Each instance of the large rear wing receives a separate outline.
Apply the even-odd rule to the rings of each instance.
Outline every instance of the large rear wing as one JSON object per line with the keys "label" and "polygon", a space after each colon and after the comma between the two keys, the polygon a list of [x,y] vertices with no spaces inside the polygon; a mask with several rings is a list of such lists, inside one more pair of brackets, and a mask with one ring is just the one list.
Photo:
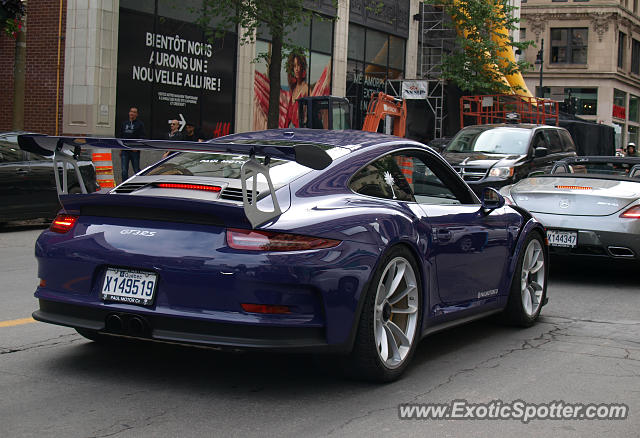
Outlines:
{"label": "large rear wing", "polygon": [[[255,227],[271,220],[281,214],[281,212],[270,175],[268,165],[271,158],[296,162],[301,165],[317,170],[324,169],[332,163],[332,159],[323,148],[315,144],[292,142],[288,145],[264,143],[257,141],[235,143],[227,140],[217,139],[204,142],[134,139],[100,138],[95,137],[59,137],[29,134],[17,136],[20,149],[48,157],[53,157],[55,170],[60,162],[66,170],[66,163],[71,165],[75,171],[82,193],[87,193],[77,161],[79,155],[82,149],[110,149],[226,153],[247,155],[251,158],[244,163],[241,169],[241,178],[244,212],[251,225]],[[257,206],[257,196],[248,197],[247,180],[252,179],[252,193],[257,193],[257,178],[262,173],[268,184],[274,211],[260,210]],[[58,172],[54,172],[58,194],[65,196],[68,192],[67,172],[65,171],[61,182]],[[264,157],[264,164],[257,160],[256,157]]]}

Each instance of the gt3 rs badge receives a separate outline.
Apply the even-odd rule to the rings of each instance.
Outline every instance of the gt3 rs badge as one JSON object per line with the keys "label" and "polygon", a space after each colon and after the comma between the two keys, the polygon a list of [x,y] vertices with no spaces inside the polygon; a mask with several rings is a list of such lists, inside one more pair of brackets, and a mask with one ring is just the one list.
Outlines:
{"label": "gt3 rs badge", "polygon": [[157,232],[155,231],[151,231],[135,229],[125,229],[120,231],[120,234],[127,235],[137,235],[141,236],[150,237],[154,236]]}

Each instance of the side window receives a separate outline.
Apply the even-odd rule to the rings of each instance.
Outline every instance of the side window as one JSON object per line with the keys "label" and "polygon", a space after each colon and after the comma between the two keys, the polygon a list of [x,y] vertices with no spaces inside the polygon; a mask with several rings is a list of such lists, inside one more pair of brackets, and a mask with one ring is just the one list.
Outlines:
{"label": "side window", "polygon": [[12,144],[12,143],[0,140],[0,163],[18,162],[25,161],[24,156],[22,151],[17,144]]}
{"label": "side window", "polygon": [[545,138],[543,134],[543,132],[539,131],[535,134],[532,145],[534,149],[539,147],[543,147],[548,148],[548,146]]}
{"label": "side window", "polygon": [[445,165],[424,151],[417,150],[408,152],[404,151],[393,155],[399,164],[407,182],[413,193],[417,202],[423,204],[468,204],[476,202],[465,184],[461,182],[458,176]]}
{"label": "side window", "polygon": [[558,153],[562,152],[563,147],[562,146],[562,140],[559,135],[558,130],[552,129],[545,129],[543,132],[546,138],[548,145],[549,153]]}
{"label": "side window", "polygon": [[387,155],[367,165],[355,174],[350,183],[350,188],[355,192],[364,195],[387,199],[393,199],[403,201],[414,201],[411,189],[404,175],[406,170],[401,168],[402,163],[393,155]]}
{"label": "side window", "polygon": [[568,131],[562,130],[560,130],[559,133],[563,141],[563,150],[566,152],[575,152],[576,150],[574,143],[571,136]]}

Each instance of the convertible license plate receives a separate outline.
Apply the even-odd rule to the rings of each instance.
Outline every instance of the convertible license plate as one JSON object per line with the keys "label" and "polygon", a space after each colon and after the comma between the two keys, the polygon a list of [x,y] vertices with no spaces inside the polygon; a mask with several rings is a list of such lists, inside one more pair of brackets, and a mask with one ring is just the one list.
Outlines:
{"label": "convertible license plate", "polygon": [[157,278],[156,273],[135,270],[112,268],[108,268],[104,280],[102,287],[102,296],[103,300],[114,301],[142,305],[148,305],[152,304],[156,288]]}
{"label": "convertible license plate", "polygon": [[573,231],[547,230],[547,236],[550,246],[563,247],[568,247],[572,248],[576,247],[577,241],[577,232]]}

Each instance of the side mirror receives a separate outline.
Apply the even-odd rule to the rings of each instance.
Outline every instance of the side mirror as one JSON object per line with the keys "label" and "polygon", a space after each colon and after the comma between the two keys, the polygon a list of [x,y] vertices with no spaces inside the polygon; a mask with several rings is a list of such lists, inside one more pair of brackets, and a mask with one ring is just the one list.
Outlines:
{"label": "side mirror", "polygon": [[534,156],[535,158],[539,158],[544,157],[548,155],[548,151],[546,147],[536,147],[534,150]]}
{"label": "side mirror", "polygon": [[505,204],[505,200],[503,196],[496,190],[489,187],[485,187],[482,192],[481,201],[481,205],[483,209],[488,210],[494,210],[503,207]]}

